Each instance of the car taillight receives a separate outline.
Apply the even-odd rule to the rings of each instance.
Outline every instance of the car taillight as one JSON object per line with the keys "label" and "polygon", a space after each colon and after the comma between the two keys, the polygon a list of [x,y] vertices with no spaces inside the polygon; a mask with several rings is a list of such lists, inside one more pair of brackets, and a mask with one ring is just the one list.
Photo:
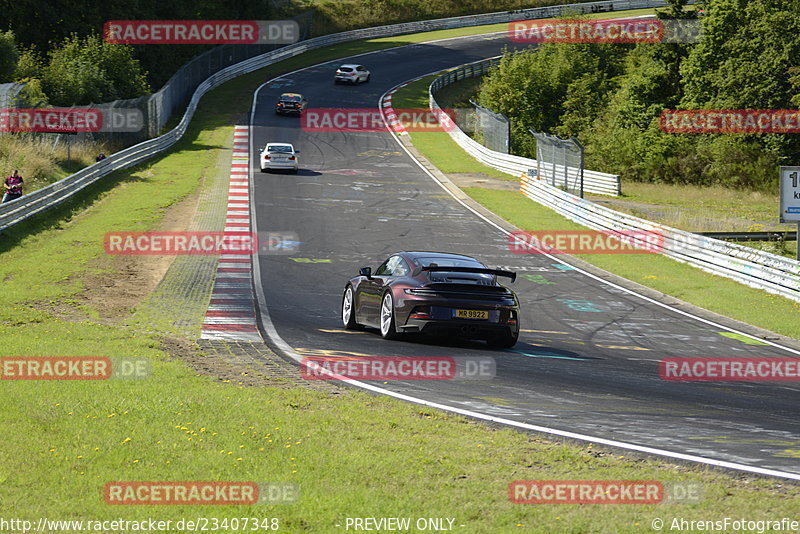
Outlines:
{"label": "car taillight", "polygon": [[271,156],[268,155],[263,158],[266,160],[272,159],[271,158]]}
{"label": "car taillight", "polygon": [[295,160],[296,159],[295,156],[291,156],[287,159],[291,160]]}

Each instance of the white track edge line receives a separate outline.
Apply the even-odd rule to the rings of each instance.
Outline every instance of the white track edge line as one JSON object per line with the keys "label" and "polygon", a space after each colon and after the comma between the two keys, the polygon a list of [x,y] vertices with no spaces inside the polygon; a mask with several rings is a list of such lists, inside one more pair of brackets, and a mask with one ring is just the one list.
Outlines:
{"label": "white track edge line", "polygon": [[[352,380],[347,383],[364,389],[416,404],[422,405],[482,420],[533,431],[601,444],[634,451],[757,474],[796,480],[800,481],[800,474],[791,473],[669,451],[535,425],[515,421],[433,402],[399,393],[359,381]],[[254,272],[253,280],[263,326],[270,339],[281,351],[299,364],[302,358],[279,334],[271,320],[260,276],[261,271],[258,252],[252,255]],[[507,235],[507,231],[475,210],[459,199],[421,164],[403,145],[387,125],[387,129],[401,147],[421,169],[458,202],[482,219]],[[270,79],[258,87],[253,94],[249,124],[250,132],[250,150],[252,155],[254,143],[252,132],[258,94],[268,84],[279,78],[329,63],[325,62],[295,70]],[[664,307],[715,326],[721,326],[712,322],[671,307],[585,272],[570,265],[570,267],[598,280]],[[253,231],[257,233],[257,219],[255,215],[256,202],[251,202],[250,208]],[[253,168],[251,164],[248,169],[251,198],[254,198]],[[547,256],[565,265],[569,264],[549,255]],[[799,354],[800,352],[786,349]]]}

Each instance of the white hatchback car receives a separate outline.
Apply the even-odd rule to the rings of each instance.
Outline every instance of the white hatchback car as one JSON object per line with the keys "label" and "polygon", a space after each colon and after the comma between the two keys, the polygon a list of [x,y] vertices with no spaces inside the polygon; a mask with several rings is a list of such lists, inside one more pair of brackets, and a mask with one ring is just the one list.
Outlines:
{"label": "white hatchback car", "polygon": [[346,83],[357,84],[363,82],[368,82],[370,78],[370,71],[362,65],[354,64],[342,64],[337,70],[334,77],[334,83]]}
{"label": "white hatchback car", "polygon": [[278,169],[290,170],[294,173],[298,173],[298,161],[297,154],[300,152],[294,148],[292,144],[288,143],[267,143],[260,156],[260,166],[261,172],[265,172]]}

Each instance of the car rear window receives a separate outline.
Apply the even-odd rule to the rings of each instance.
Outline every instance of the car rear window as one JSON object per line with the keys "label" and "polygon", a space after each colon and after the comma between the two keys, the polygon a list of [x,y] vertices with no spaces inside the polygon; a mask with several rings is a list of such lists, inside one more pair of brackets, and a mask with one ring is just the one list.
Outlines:
{"label": "car rear window", "polygon": [[[458,281],[462,283],[471,283],[485,285],[494,280],[494,275],[483,273],[462,273],[454,274],[447,271],[440,271],[435,274],[431,272],[431,280],[435,282],[452,281]],[[428,266],[434,264],[440,267],[461,267],[486,268],[486,266],[476,260],[453,258],[429,257],[415,258],[415,264],[423,266]]]}
{"label": "car rear window", "polygon": [[442,267],[467,267],[486,268],[485,266],[476,260],[471,260],[455,258],[429,257],[419,257],[414,260],[417,265],[422,266],[428,266],[432,263]]}
{"label": "car rear window", "polygon": [[268,152],[292,153],[292,147],[288,146],[283,146],[279,145],[277,146],[268,146]]}
{"label": "car rear window", "polygon": [[338,69],[342,72],[351,72],[354,70],[350,67],[341,67]]}
{"label": "car rear window", "polygon": [[295,102],[300,102],[302,99],[302,97],[295,95],[293,96],[283,96],[279,99],[282,101]]}

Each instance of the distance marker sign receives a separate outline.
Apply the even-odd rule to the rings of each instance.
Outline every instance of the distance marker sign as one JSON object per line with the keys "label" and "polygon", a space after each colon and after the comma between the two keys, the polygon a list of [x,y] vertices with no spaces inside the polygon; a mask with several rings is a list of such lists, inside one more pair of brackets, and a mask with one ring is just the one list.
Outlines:
{"label": "distance marker sign", "polygon": [[780,222],[800,222],[800,166],[782,166],[780,169]]}

